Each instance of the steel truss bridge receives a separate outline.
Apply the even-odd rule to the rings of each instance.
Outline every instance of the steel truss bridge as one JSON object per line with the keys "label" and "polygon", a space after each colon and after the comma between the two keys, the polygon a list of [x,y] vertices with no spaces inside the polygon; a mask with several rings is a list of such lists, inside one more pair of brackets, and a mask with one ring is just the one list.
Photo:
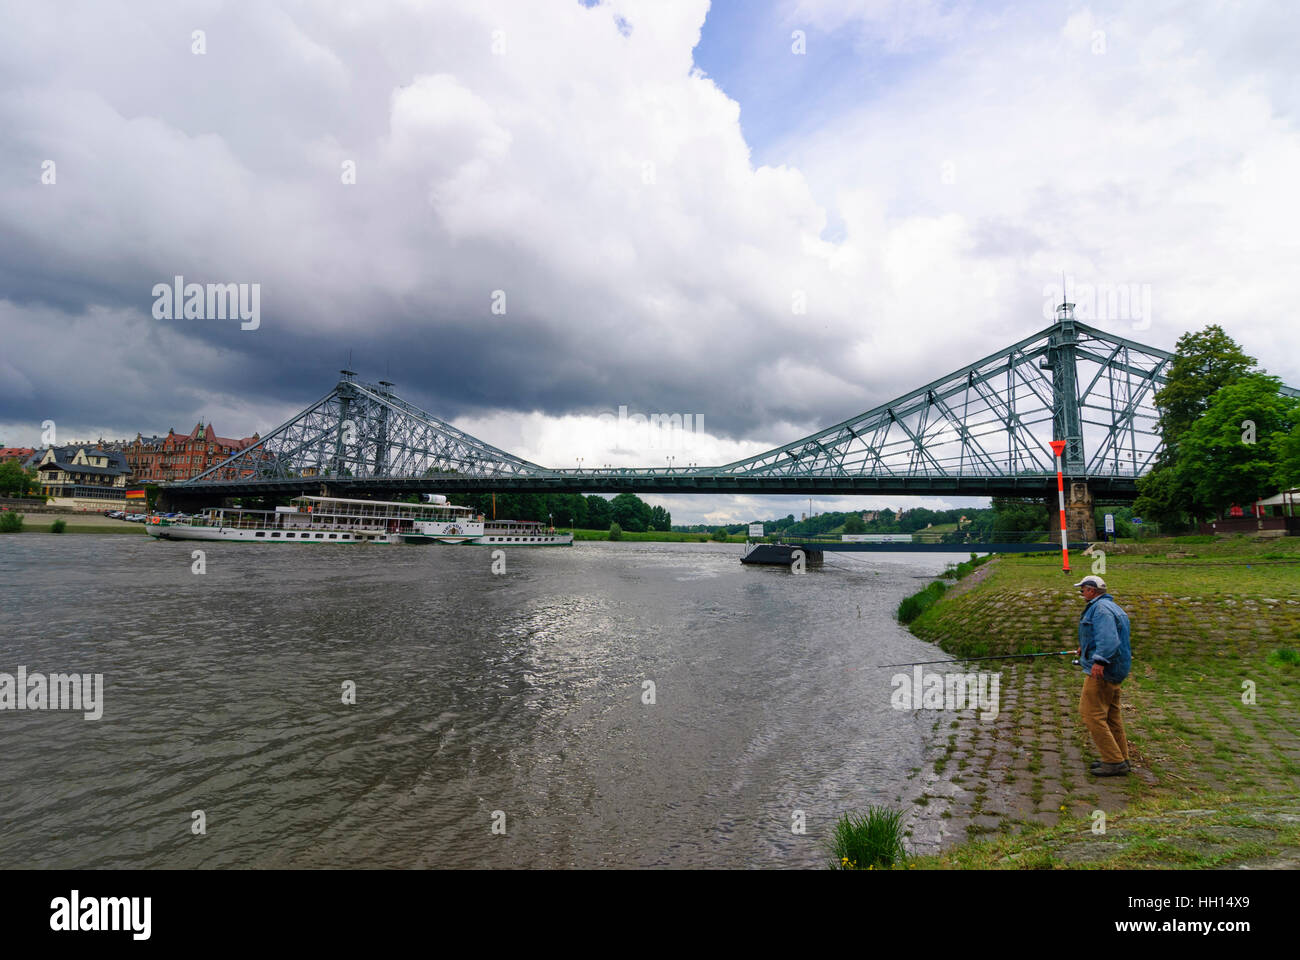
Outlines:
{"label": "steel truss bridge", "polygon": [[251,446],[185,482],[164,485],[164,501],[175,506],[209,506],[226,497],[276,497],[324,491],[333,496],[389,496],[414,492],[834,494],[895,494],[1033,497],[1055,495],[1056,475],[1049,440],[1065,439],[1064,472],[1071,481],[1085,481],[1096,500],[1118,502],[1136,497],[1136,479],[1150,468],[1162,449],[1153,397],[1164,381],[1173,354],[1074,321],[1072,304],[1061,304],[1054,324],[1027,338],[864,413],[783,446],[722,466],[579,469],[549,469],[493,447],[396,396],[391,382],[365,383],[347,369],[332,390]]}

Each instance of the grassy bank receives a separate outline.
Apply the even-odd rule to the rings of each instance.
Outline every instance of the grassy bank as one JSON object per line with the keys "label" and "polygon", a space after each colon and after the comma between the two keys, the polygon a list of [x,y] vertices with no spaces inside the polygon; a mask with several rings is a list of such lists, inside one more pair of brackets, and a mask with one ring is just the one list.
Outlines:
{"label": "grassy bank", "polygon": [[[1300,830],[1294,817],[1300,796],[1300,662],[1300,585],[1300,539],[1261,542],[1239,537],[1210,543],[1202,539],[1146,543],[1129,553],[1108,553],[1104,575],[1110,592],[1132,619],[1133,670],[1123,689],[1124,718],[1135,772],[1128,777],[1094,779],[1086,769],[1096,750],[1076,714],[1083,674],[1065,658],[1003,664],[1000,713],[995,721],[983,722],[966,713],[948,713],[935,723],[932,782],[919,800],[921,817],[941,817],[957,845],[915,862],[922,867],[1037,866],[1227,866],[1268,861],[1300,865]],[[956,656],[980,656],[1073,648],[1082,601],[1072,583],[1091,570],[1092,558],[1074,556],[1074,576],[1063,575],[1058,558],[1029,555],[998,557],[970,590],[953,589],[915,617],[910,629]],[[1107,833],[1092,832],[1099,810],[1108,818]]]}
{"label": "grassy bank", "polygon": [[22,515],[22,527],[19,533],[52,533],[52,527],[56,521],[63,521],[64,525],[63,534],[131,534],[140,535],[145,533],[144,524],[114,520],[98,514],[69,512],[65,513],[33,513],[23,514],[19,511],[15,511]]}

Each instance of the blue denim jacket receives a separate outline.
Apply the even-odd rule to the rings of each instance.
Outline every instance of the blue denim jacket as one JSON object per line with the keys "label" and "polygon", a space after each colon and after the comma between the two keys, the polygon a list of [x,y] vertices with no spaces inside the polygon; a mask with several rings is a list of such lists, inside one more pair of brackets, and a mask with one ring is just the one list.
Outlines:
{"label": "blue denim jacket", "polygon": [[1113,683],[1120,683],[1129,675],[1131,663],[1129,618],[1108,593],[1090,601],[1080,616],[1078,630],[1081,666],[1084,673],[1090,673],[1094,661],[1104,664],[1103,678]]}

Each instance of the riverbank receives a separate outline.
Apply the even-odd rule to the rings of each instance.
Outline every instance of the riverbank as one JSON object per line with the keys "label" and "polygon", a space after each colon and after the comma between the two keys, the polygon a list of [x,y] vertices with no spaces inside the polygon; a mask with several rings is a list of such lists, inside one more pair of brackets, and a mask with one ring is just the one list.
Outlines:
{"label": "riverbank", "polygon": [[[1004,662],[997,719],[983,722],[970,713],[946,713],[933,726],[936,741],[919,776],[923,786],[915,815],[937,827],[945,849],[914,861],[917,868],[1130,867],[1283,867],[1300,865],[1300,661],[1300,540],[1292,538],[1263,542],[1239,537],[1211,542],[1198,538],[1146,543],[1126,553],[1108,553],[1104,575],[1112,596],[1130,614],[1134,668],[1123,688],[1124,719],[1134,769],[1128,777],[1092,778],[1086,768],[1097,752],[1076,714],[1083,673],[1066,657]],[[1072,578],[1061,573],[1059,556],[1001,556],[953,589],[911,623],[913,632],[957,657],[1073,649],[1082,602],[1072,583],[1091,571],[1092,558],[1074,555]]]}
{"label": "riverbank", "polygon": [[23,517],[23,529],[18,533],[51,533],[51,526],[54,521],[61,520],[66,524],[63,534],[145,534],[144,524],[112,519],[100,514],[72,511],[39,513],[18,511]]}

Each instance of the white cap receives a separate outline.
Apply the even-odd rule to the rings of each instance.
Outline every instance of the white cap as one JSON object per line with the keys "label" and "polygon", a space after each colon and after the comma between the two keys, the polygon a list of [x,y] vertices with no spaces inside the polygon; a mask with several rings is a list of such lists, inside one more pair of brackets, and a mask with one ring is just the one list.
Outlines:
{"label": "white cap", "polygon": [[1107,588],[1103,579],[1097,576],[1091,575],[1085,577],[1079,582],[1074,584],[1075,587],[1089,586],[1104,592]]}

